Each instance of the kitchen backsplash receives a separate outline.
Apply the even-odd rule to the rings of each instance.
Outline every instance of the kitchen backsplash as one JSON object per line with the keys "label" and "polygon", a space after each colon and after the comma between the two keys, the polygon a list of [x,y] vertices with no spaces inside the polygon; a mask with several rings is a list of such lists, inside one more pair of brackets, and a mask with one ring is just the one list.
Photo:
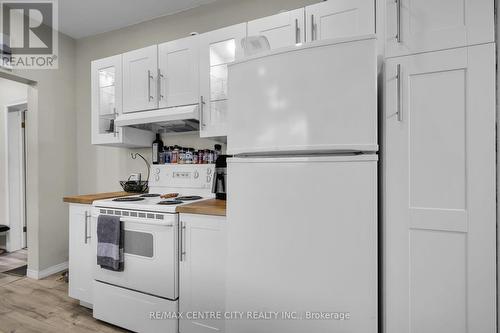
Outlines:
{"label": "kitchen backsplash", "polygon": [[[85,169],[86,177],[79,182],[78,189],[79,194],[106,192],[122,190],[119,184],[119,180],[126,180],[131,173],[141,173],[143,178],[147,176],[147,170],[144,162],[139,158],[133,160],[130,155],[134,152],[141,153],[151,164],[152,158],[152,148],[133,149],[97,146],[89,146],[93,148],[86,151],[85,157],[96,162],[95,168],[85,168],[85,162],[78,166]],[[201,138],[196,133],[172,134],[162,135],[162,140],[166,146],[176,145],[200,149],[213,148],[215,144],[222,144],[222,153],[226,153],[226,145],[214,140]]]}
{"label": "kitchen backsplash", "polygon": [[226,151],[226,144],[212,139],[200,138],[198,133],[196,131],[195,133],[177,134],[162,134],[161,138],[165,146],[171,146],[176,145],[184,147],[191,147],[197,149],[213,149],[215,144],[220,144],[222,147],[222,152],[225,153]]}

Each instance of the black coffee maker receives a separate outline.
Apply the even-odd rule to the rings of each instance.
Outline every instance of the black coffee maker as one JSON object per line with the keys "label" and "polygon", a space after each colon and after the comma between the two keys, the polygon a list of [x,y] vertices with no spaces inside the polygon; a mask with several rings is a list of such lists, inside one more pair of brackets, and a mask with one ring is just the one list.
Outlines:
{"label": "black coffee maker", "polygon": [[233,156],[227,155],[220,155],[217,159],[215,164],[215,172],[213,182],[212,192],[216,194],[216,198],[219,199],[226,200],[227,180],[227,164],[226,159]]}

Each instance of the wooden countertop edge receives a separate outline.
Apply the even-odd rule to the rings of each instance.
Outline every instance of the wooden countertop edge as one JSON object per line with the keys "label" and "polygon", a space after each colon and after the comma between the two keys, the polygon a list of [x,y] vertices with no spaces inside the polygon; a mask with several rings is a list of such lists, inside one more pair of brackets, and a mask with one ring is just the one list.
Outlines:
{"label": "wooden countertop edge", "polygon": [[92,204],[94,200],[99,200],[125,196],[134,195],[134,193],[130,193],[121,191],[119,192],[110,192],[91,194],[71,196],[67,196],[63,198],[63,202],[69,203],[86,204]]}
{"label": "wooden countertop edge", "polygon": [[200,201],[185,205],[180,206],[176,208],[176,212],[181,213],[192,214],[207,215],[222,216],[226,216],[226,200],[211,199]]}

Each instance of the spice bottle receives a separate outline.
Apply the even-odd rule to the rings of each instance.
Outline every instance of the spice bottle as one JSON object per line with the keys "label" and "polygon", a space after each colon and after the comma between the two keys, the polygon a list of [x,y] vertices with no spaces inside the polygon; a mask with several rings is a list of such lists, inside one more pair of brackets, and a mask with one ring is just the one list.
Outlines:
{"label": "spice bottle", "polygon": [[185,164],[186,154],[185,148],[183,147],[182,146],[179,150],[178,163],[181,164]]}
{"label": "spice bottle", "polygon": [[171,163],[171,157],[172,147],[170,146],[166,147],[164,147],[164,164],[168,164]]}
{"label": "spice bottle", "polygon": [[210,150],[206,149],[204,151],[203,160],[203,164],[207,164],[208,163],[209,151]]}
{"label": "spice bottle", "polygon": [[193,160],[193,148],[187,148],[185,152],[185,164],[192,164]]}
{"label": "spice bottle", "polygon": [[198,164],[198,153],[194,148],[193,151],[193,164]]}
{"label": "spice bottle", "polygon": [[171,163],[175,164],[178,163],[179,152],[179,148],[178,146],[174,146],[174,148],[171,154]]}
{"label": "spice bottle", "polygon": [[198,164],[203,164],[204,158],[204,151],[202,150],[198,150]]}

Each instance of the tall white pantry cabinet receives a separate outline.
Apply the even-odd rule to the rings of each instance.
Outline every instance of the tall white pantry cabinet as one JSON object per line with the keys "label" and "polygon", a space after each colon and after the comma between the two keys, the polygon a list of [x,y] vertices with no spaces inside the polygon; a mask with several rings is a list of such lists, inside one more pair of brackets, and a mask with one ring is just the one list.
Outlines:
{"label": "tall white pantry cabinet", "polygon": [[495,99],[495,47],[493,36],[493,0],[475,0],[432,2],[412,0],[399,0],[399,3],[387,2],[386,53],[384,76],[384,95],[382,162],[383,173],[382,224],[383,253],[382,320],[384,333],[496,333],[496,222]]}

